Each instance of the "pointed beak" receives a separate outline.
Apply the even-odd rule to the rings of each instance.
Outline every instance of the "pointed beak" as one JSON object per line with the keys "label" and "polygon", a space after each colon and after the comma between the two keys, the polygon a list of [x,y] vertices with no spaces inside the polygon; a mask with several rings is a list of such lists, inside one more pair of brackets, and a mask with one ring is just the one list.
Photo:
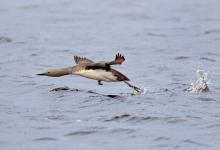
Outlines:
{"label": "pointed beak", "polygon": [[41,76],[46,76],[48,74],[44,73],[38,73],[40,74],[35,74]]}

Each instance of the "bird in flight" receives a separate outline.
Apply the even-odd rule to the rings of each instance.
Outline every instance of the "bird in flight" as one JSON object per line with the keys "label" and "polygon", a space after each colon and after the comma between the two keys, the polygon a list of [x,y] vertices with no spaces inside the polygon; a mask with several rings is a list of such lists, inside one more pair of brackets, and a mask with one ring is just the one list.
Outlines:
{"label": "bird in flight", "polygon": [[40,76],[58,77],[72,74],[77,75],[91,79],[96,80],[97,80],[99,85],[103,85],[102,81],[107,82],[122,82],[126,83],[129,87],[133,88],[135,91],[140,92],[141,92],[141,89],[135,86],[130,84],[128,81],[130,81],[129,78],[124,75],[118,71],[112,68],[112,65],[116,65],[121,64],[125,61],[125,57],[122,54],[118,53],[113,61],[103,61],[95,62],[89,59],[84,57],[74,56],[74,58],[76,65],[71,67],[64,68],[58,69],[53,69],[46,71],[47,72],[36,74]]}

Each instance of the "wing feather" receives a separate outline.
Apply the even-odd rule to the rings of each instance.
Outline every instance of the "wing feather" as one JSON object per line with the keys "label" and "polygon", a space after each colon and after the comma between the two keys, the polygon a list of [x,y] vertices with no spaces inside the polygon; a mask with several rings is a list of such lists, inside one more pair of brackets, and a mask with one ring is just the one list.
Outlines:
{"label": "wing feather", "polygon": [[112,65],[121,64],[125,61],[125,58],[122,54],[118,53],[117,53],[115,57],[115,60],[108,62],[107,63],[108,65]]}
{"label": "wing feather", "polygon": [[114,65],[121,64],[125,61],[125,57],[122,54],[118,53],[117,53],[115,57],[115,60],[111,61],[104,61],[94,62],[91,60],[84,57],[74,56],[74,61],[75,59],[76,64],[88,63],[89,68],[105,68],[109,69],[111,65]]}
{"label": "wing feather", "polygon": [[74,59],[76,64],[89,63],[95,63],[93,61],[89,59],[84,57],[74,56]]}

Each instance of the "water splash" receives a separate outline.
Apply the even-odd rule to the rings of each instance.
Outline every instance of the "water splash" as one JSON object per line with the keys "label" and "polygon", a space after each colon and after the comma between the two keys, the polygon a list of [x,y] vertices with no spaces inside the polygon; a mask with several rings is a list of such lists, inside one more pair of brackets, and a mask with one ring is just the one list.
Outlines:
{"label": "water splash", "polygon": [[209,91],[208,82],[208,73],[203,70],[197,70],[197,74],[198,78],[196,82],[194,83],[192,83],[188,86],[190,87],[188,87],[184,90],[187,91],[194,93],[204,92],[208,92]]}
{"label": "water splash", "polygon": [[139,88],[139,91],[134,90],[132,94],[133,95],[142,95],[146,93],[147,92],[147,88],[143,87],[145,88]]}

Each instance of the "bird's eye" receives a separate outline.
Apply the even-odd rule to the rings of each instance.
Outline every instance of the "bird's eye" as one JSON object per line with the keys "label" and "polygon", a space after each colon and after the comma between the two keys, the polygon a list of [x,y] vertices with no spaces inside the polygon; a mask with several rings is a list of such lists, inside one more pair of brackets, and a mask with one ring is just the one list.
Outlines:
{"label": "bird's eye", "polygon": [[50,73],[49,71],[48,74]]}

